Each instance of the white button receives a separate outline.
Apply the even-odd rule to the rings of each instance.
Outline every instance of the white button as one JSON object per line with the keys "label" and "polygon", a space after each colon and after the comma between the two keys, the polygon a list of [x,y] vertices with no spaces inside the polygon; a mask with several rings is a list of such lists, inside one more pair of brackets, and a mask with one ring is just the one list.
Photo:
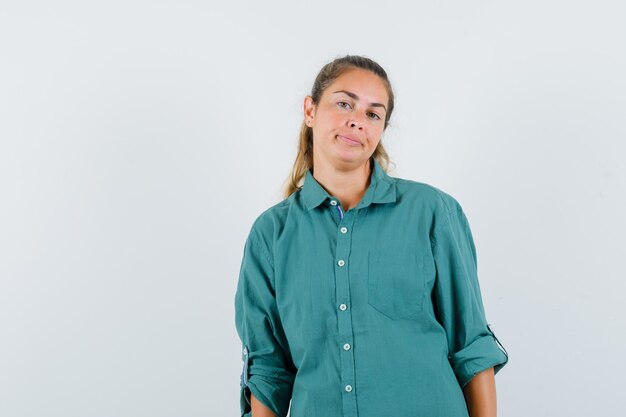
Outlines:
{"label": "white button", "polygon": [[339,260],[338,263],[339,266],[344,266],[345,263],[344,260]]}
{"label": "white button", "polygon": [[345,350],[349,350],[350,348],[350,344],[346,343],[346,345],[345,343],[343,347],[344,349]]}
{"label": "white button", "polygon": [[248,352],[247,348],[245,347],[244,346],[243,353],[245,356]]}
{"label": "white button", "polygon": [[347,305],[346,304],[342,304],[339,306],[340,310],[345,311],[347,309]]}
{"label": "white button", "polygon": [[333,200],[331,200],[330,203],[331,205],[335,206],[337,205],[337,201]]}
{"label": "white button", "polygon": [[347,392],[351,392],[352,391],[352,387],[351,385],[347,385],[346,384],[345,389]]}
{"label": "white button", "polygon": [[341,232],[345,234],[347,232],[347,228],[346,227],[342,227],[340,230]]}

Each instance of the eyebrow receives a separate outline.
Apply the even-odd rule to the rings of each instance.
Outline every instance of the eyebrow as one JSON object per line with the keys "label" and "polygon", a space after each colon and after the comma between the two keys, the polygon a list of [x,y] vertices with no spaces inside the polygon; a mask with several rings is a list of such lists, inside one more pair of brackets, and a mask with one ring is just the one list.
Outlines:
{"label": "eyebrow", "polygon": [[[355,100],[359,100],[359,97],[355,94],[349,91],[345,90],[339,90],[334,92],[333,93],[333,94],[338,93],[343,93]],[[383,104],[379,103],[371,103],[369,104],[373,107],[381,107],[385,109],[385,111],[387,111],[386,107]]]}

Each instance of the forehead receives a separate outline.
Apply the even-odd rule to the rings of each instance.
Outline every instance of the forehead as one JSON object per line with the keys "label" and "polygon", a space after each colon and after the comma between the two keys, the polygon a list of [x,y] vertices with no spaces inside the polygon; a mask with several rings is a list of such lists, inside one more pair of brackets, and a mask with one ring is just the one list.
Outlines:
{"label": "forehead", "polygon": [[332,97],[334,92],[338,90],[346,90],[358,95],[360,101],[382,103],[387,105],[388,97],[387,90],[384,81],[377,75],[369,71],[360,69],[350,69],[341,75],[328,87],[324,93],[325,96]]}

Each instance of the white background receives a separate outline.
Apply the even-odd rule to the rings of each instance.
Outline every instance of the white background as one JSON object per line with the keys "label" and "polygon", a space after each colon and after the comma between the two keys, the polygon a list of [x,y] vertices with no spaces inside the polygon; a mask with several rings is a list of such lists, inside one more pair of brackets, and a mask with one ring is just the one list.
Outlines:
{"label": "white background", "polygon": [[321,66],[346,53],[367,55],[387,69],[397,96],[396,109],[383,139],[397,168],[389,174],[435,185],[457,198],[468,216],[477,247],[479,274],[488,321],[510,354],[510,363],[496,376],[500,416],[622,416],[626,406],[623,386],[626,318],[624,296],[626,274],[625,221],[626,7],[620,1],[350,1],[213,3],[209,1],[2,2],[0,8],[0,416],[5,417],[238,416],[241,348],[234,324],[234,294],[245,239],[254,218],[277,201],[294,159],[303,100]]}

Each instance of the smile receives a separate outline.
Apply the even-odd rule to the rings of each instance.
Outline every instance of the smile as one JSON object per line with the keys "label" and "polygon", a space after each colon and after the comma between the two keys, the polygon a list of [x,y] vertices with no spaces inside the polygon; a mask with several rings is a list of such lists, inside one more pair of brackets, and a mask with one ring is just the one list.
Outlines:
{"label": "smile", "polygon": [[351,146],[360,146],[361,144],[360,142],[356,141],[340,135],[338,135],[337,138]]}

